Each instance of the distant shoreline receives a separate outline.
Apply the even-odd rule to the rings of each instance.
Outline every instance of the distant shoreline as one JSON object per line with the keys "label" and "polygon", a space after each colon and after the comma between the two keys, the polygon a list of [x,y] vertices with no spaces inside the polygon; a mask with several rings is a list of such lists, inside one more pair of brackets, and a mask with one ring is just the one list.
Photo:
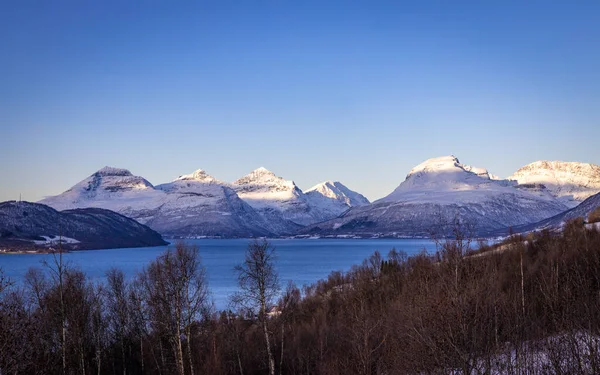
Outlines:
{"label": "distant shoreline", "polygon": [[[44,248],[39,248],[17,249],[11,249],[5,248],[0,250],[0,255],[12,255],[35,254],[45,254],[60,253],[60,251],[54,249]],[[62,253],[69,253],[70,251],[66,249],[62,249]]]}

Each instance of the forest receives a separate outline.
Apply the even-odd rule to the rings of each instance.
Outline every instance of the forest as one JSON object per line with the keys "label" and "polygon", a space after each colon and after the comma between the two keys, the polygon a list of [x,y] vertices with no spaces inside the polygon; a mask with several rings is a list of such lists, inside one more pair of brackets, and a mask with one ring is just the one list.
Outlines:
{"label": "forest", "polygon": [[600,374],[600,231],[574,219],[558,234],[543,232],[527,236],[513,235],[500,246],[489,246],[462,235],[440,240],[436,254],[423,253],[411,256],[393,249],[386,256],[377,252],[347,272],[334,272],[314,285],[299,287],[292,283],[282,284],[277,275],[276,251],[267,240],[250,241],[244,261],[235,269],[239,286],[227,311],[217,311],[211,306],[210,290],[201,261],[202,250],[179,242],[131,279],[118,269],[109,270],[103,283],[94,283],[75,267],[63,263],[59,253],[43,267],[29,270],[22,284],[0,278],[0,374],[364,374]]}

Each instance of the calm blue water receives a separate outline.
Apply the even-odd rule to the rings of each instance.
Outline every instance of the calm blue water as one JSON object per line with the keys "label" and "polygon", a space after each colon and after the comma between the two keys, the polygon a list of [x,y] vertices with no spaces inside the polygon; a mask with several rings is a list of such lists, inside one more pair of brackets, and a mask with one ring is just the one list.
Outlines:
{"label": "calm blue water", "polygon": [[[409,255],[417,253],[425,249],[432,253],[436,247],[431,241],[415,239],[381,240],[346,239],[275,239],[270,241],[276,247],[278,273],[283,288],[290,279],[300,286],[325,278],[333,271],[348,271],[352,265],[359,264],[377,249],[384,256],[393,248],[404,251]],[[249,239],[202,239],[185,241],[199,246],[203,264],[207,270],[209,286],[216,308],[221,309],[226,308],[228,296],[237,289],[236,280],[233,270],[234,266],[242,262]],[[132,277],[152,260],[165,251],[165,247],[115,249],[72,252],[64,255],[63,259],[71,265],[80,269],[94,280],[101,281],[106,271],[113,267],[121,268],[128,277]],[[8,277],[19,282],[30,267],[43,267],[41,263],[45,258],[49,260],[53,255],[37,254],[21,254],[17,255],[0,255],[0,266]]]}

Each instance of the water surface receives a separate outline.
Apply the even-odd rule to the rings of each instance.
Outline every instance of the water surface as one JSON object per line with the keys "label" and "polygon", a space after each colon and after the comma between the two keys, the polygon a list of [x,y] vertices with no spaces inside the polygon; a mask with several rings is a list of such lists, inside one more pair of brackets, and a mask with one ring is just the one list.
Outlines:
{"label": "water surface", "polygon": [[[348,271],[352,265],[359,264],[377,250],[384,256],[393,248],[404,251],[411,256],[425,249],[432,253],[436,247],[431,241],[418,239],[369,240],[363,239],[275,239],[269,241],[275,246],[277,256],[276,265],[283,288],[290,279],[299,286],[311,284],[320,279],[326,278],[332,271]],[[244,239],[200,239],[186,241],[199,247],[203,265],[206,267],[209,285],[215,305],[219,309],[226,308],[228,296],[238,288],[233,267],[244,260],[244,253],[250,240]],[[130,279],[152,260],[165,251],[166,246],[158,247],[97,250],[89,251],[78,251],[64,254],[64,261],[86,273],[92,280],[101,281],[109,268],[116,267],[122,269]],[[51,260],[52,254],[20,254],[18,255],[0,255],[0,267],[4,269],[5,274],[17,282],[22,281],[24,275],[30,267],[43,267],[42,260]]]}

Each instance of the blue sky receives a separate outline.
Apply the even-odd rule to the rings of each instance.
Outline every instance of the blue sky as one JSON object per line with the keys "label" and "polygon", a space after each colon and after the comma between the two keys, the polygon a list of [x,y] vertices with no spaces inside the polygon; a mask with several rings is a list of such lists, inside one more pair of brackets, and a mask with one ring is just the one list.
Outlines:
{"label": "blue sky", "polygon": [[262,165],[305,189],[323,180],[339,180],[373,200],[392,192],[413,166],[428,158],[454,153],[465,164],[484,167],[503,178],[529,162],[544,159],[600,163],[600,1],[267,1],[140,2],[128,1],[24,1],[3,1],[0,6],[0,201],[22,197],[32,201],[63,191],[105,165],[123,167],[158,184],[200,168],[222,180],[231,181]]}

